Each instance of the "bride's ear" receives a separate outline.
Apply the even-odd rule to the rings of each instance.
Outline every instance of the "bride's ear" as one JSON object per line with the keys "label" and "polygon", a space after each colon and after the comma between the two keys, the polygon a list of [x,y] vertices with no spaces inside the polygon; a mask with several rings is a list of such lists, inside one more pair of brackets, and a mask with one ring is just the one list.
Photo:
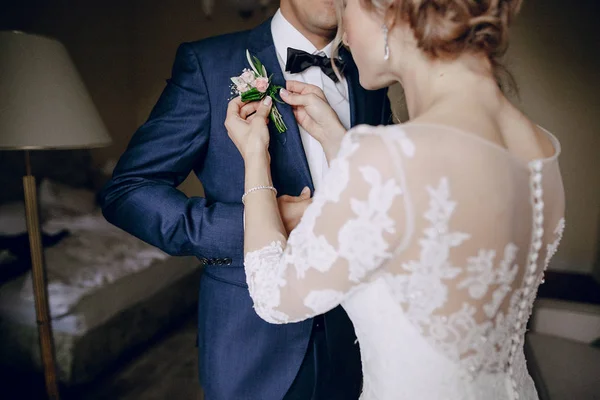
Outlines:
{"label": "bride's ear", "polygon": [[387,29],[392,29],[398,21],[399,17],[399,7],[396,1],[393,1],[385,12],[384,15],[384,24],[389,28]]}

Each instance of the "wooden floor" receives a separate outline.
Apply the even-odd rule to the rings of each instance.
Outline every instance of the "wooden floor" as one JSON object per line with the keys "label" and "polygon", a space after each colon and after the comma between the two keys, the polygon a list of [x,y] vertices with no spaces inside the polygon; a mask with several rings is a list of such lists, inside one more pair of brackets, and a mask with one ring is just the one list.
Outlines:
{"label": "wooden floor", "polygon": [[86,392],[80,394],[80,399],[91,400],[165,400],[169,399],[178,400],[197,400],[203,398],[198,382],[197,363],[197,350],[195,346],[196,334],[196,322],[193,318],[177,330],[119,371],[113,376],[105,379],[88,388]]}
{"label": "wooden floor", "polygon": [[[75,391],[62,389],[61,394],[61,400],[199,400],[203,398],[198,382],[197,365],[197,350],[195,346],[196,334],[196,319],[192,318],[181,326],[114,372],[83,388],[79,388]],[[10,377],[5,373],[0,379],[0,400],[22,400],[45,399],[42,377]]]}

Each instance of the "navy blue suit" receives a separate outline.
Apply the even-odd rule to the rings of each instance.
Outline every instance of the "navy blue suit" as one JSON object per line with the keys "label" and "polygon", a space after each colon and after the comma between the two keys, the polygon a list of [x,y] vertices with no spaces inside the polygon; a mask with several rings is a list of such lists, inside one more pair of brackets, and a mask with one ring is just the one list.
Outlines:
{"label": "navy blue suit", "polygon": [[[247,66],[246,49],[259,58],[273,78],[272,83],[286,87],[276,55],[269,20],[253,30],[182,44],[178,49],[170,79],[147,122],[139,128],[119,162],[112,178],[100,195],[103,211],[108,221],[172,255],[195,255],[205,266],[199,297],[199,322],[198,331],[200,378],[207,400],[282,400],[292,385],[305,358],[313,330],[314,320],[289,325],[271,325],[259,318],[254,312],[247,288],[243,264],[243,210],[241,199],[244,189],[244,165],[241,156],[229,138],[224,125],[230,92],[230,77],[239,75]],[[342,308],[338,307],[323,316],[328,366],[315,365],[316,372],[331,379],[316,397],[332,399],[358,398],[361,382],[360,356],[352,325]],[[297,124],[289,106],[277,104],[289,131],[279,135],[272,125],[270,149],[273,182],[280,194],[298,195],[305,185],[314,190]],[[345,73],[349,83],[352,126],[363,123],[377,125],[390,123],[390,109],[386,91],[366,91],[360,87],[356,68],[347,52],[343,58],[349,65]],[[206,198],[188,198],[176,189],[193,169],[203,185]]]}

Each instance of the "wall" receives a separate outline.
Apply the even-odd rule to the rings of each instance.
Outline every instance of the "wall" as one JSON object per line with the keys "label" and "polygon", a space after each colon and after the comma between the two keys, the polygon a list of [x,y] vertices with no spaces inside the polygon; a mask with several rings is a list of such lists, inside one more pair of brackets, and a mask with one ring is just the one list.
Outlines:
{"label": "wall", "polygon": [[94,100],[115,142],[112,147],[96,151],[99,161],[116,154],[122,149],[135,126],[135,122],[132,106],[134,100],[132,82],[131,31],[132,9],[131,2],[120,2],[112,0],[102,2],[92,1],[55,0],[51,1],[34,0],[12,1],[0,15],[0,28],[7,28],[42,34],[57,38],[66,46]]}
{"label": "wall", "polygon": [[600,68],[600,43],[596,19],[600,12],[600,4],[593,0],[573,2],[552,2],[541,0],[525,0],[522,13],[516,22],[512,34],[512,42],[508,62],[518,81],[522,108],[533,120],[555,134],[561,142],[563,150],[560,161],[565,185],[567,205],[567,226],[561,247],[555,258],[552,268],[584,272],[591,272],[597,255],[600,238],[600,119],[597,113],[599,108],[600,80],[597,75]]}
{"label": "wall", "polygon": [[[112,158],[117,158],[125,148],[133,132],[146,118],[169,76],[176,49],[179,43],[227,32],[251,28],[267,17],[262,13],[245,21],[230,10],[225,2],[217,2],[214,18],[208,21],[202,13],[199,0],[160,1],[156,0],[104,1],[78,0],[14,0],[0,15],[0,29],[21,29],[55,36],[68,47],[114,139],[113,147],[93,151],[95,163],[99,165]],[[508,66],[514,73],[520,88],[519,104],[531,118],[557,135],[563,146],[561,162],[567,193],[567,228],[562,245],[551,268],[591,273],[598,249],[600,218],[600,119],[595,114],[599,104],[600,82],[597,78],[599,46],[594,18],[600,11],[596,0],[579,1],[570,6],[565,2],[550,2],[542,0],[525,0],[523,9],[512,30],[512,42],[508,57]],[[402,118],[406,119],[406,110],[401,99],[401,89],[396,86],[392,91],[394,107]],[[196,179],[188,179],[181,188],[190,195],[201,195],[201,188]]]}

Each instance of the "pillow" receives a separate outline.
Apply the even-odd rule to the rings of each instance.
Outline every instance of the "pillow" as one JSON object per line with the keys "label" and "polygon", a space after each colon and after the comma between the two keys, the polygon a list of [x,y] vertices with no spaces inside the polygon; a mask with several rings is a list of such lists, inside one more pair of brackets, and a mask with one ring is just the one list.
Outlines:
{"label": "pillow", "polygon": [[[31,151],[31,161],[33,174],[39,183],[44,179],[48,179],[75,187],[94,188],[94,180],[97,172],[93,166],[89,150],[67,150]],[[0,203],[22,200],[23,194],[22,177],[25,173],[24,157],[22,151],[0,151],[0,189]]]}
{"label": "pillow", "polygon": [[[95,193],[89,190],[73,188],[69,186],[46,179],[40,183],[38,190],[38,198],[40,209],[40,225],[51,219],[66,217],[78,216],[92,213],[96,208],[96,198]],[[0,205],[0,236],[13,236],[22,234],[27,232],[24,201],[14,201]]]}
{"label": "pillow", "polygon": [[20,263],[17,257],[9,249],[0,249],[0,284],[7,282],[28,271],[31,268],[25,263]]}
{"label": "pillow", "polygon": [[18,258],[8,249],[0,249],[0,267],[4,264],[8,264],[13,262]]}
{"label": "pillow", "polygon": [[0,204],[0,236],[13,236],[22,234],[27,232],[25,212],[25,206],[23,201],[15,201],[10,203]]}
{"label": "pillow", "polygon": [[[30,260],[30,250],[29,237],[27,233],[24,234],[7,236],[0,236],[0,251],[4,250],[8,250],[9,254],[4,257],[8,258],[10,256],[20,259],[25,259]],[[69,235],[68,230],[61,230],[56,233],[51,234],[44,232],[41,233],[41,239],[43,248],[52,247],[61,241],[61,240]]]}
{"label": "pillow", "polygon": [[96,208],[96,196],[94,192],[86,189],[79,189],[71,187],[67,185],[52,181],[48,179],[43,179],[38,190],[38,195],[42,219],[46,221],[52,219],[64,217],[77,216],[92,213]]}
{"label": "pillow", "polygon": [[[0,236],[0,284],[8,281],[28,271],[31,267],[31,260],[28,233],[10,236]],[[42,232],[41,238],[43,247],[46,248],[54,246],[70,234],[64,230],[53,235]]]}

